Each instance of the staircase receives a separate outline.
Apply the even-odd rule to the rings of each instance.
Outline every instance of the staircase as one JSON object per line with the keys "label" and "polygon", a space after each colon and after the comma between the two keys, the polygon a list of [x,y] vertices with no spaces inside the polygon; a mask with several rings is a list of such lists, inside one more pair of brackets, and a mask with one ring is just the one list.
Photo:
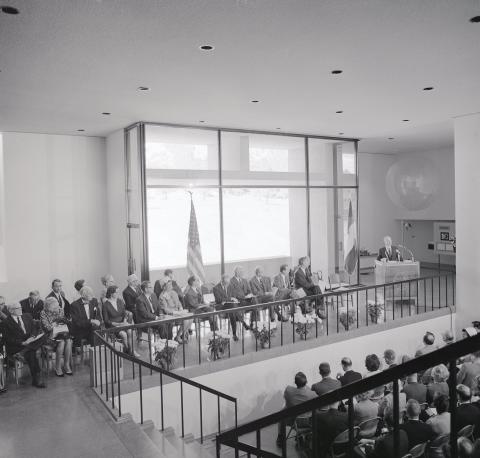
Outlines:
{"label": "staircase", "polygon": [[[216,448],[215,435],[204,438],[203,444],[191,435],[187,435],[183,438],[179,437],[173,428],[166,428],[163,432],[156,429],[154,423],[150,420],[145,421],[143,425],[138,424],[134,422],[130,414],[126,414],[117,421],[112,426],[120,440],[131,454],[136,458],[216,458]],[[220,456],[227,458],[234,458],[235,454],[234,450],[228,447],[223,449]],[[241,452],[239,456],[246,456]]]}

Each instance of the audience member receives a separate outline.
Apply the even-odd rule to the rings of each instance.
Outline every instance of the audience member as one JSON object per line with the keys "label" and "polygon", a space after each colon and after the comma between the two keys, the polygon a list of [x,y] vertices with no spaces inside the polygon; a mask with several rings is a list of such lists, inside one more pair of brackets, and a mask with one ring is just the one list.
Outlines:
{"label": "audience member", "polygon": [[280,267],[280,271],[273,279],[273,286],[277,288],[276,297],[275,295],[275,300],[282,300],[287,299],[291,297],[291,292],[289,279],[288,272],[288,264],[282,264]]}
{"label": "audience member", "polygon": [[396,366],[396,356],[395,351],[391,349],[388,349],[384,351],[383,359],[384,358],[387,368],[391,368]]}
{"label": "audience member", "polygon": [[421,407],[418,401],[412,398],[407,402],[406,411],[407,420],[400,425],[400,429],[404,430],[407,435],[410,449],[419,444],[424,443],[433,439],[435,435],[430,425],[420,421]]}
{"label": "audience member", "polygon": [[185,306],[184,301],[184,293],[181,287],[180,287],[175,279],[172,269],[165,269],[164,274],[165,280],[170,280],[172,283],[173,290],[175,291],[178,296],[180,301],[182,304],[182,306]]}
{"label": "audience member", "polygon": [[[213,287],[213,292],[215,300],[217,310],[225,310],[234,308],[239,302],[236,298],[231,296],[230,283],[230,276],[224,273],[221,277],[221,281]],[[228,318],[230,322],[231,327],[234,341],[238,341],[237,330],[237,322],[242,321],[241,314],[236,313],[228,310]]]}
{"label": "audience member", "polygon": [[423,343],[424,345],[416,351],[415,356],[416,357],[418,357],[429,353],[438,349],[438,347],[435,343],[435,338],[434,334],[430,332],[426,332],[426,333],[423,338]]}
{"label": "audience member", "polygon": [[20,302],[22,309],[23,314],[29,313],[35,320],[40,320],[40,313],[43,309],[44,304],[42,300],[40,299],[40,295],[38,290],[34,290],[29,293],[29,297],[22,300]]}
{"label": "audience member", "polygon": [[115,281],[113,275],[111,274],[106,274],[102,276],[100,280],[102,285],[102,289],[100,295],[100,304],[104,304],[103,303],[106,297],[106,292],[108,288],[108,287],[113,286],[115,285]]}
{"label": "audience member", "polygon": [[[204,303],[203,295],[201,291],[200,283],[197,277],[192,276],[187,280],[188,286],[186,290],[184,298],[186,307],[189,312],[196,314],[214,311],[213,307],[210,306]],[[208,319],[211,331],[217,329],[215,316]]]}
{"label": "audience member", "polygon": [[[172,315],[178,312],[182,312],[184,310],[177,293],[173,288],[173,282],[166,276],[163,281],[162,289],[159,296],[159,301],[161,309],[168,315]],[[176,324],[181,324],[178,328],[175,338],[180,344],[183,339],[187,340],[190,333],[192,332],[190,328],[193,320],[185,320]],[[161,332],[166,333],[169,339],[173,338],[172,334],[173,324],[169,323]]]}
{"label": "audience member", "polygon": [[[316,433],[317,441],[317,445],[318,457],[322,458],[326,458],[329,450],[336,436],[347,429],[348,429],[348,414],[338,410],[338,403],[334,403],[322,409],[317,410],[316,414],[317,435]],[[334,450],[337,454],[346,451],[344,450]]]}
{"label": "audience member", "polygon": [[[119,297],[118,287],[114,285],[107,286],[107,288],[102,309],[105,326],[107,329],[127,325],[132,323],[132,313],[126,310],[124,302]],[[133,356],[138,356],[133,349],[133,344],[132,329],[128,329],[126,330],[120,330],[115,333],[121,340],[124,348],[124,352]]]}
{"label": "audience member", "polygon": [[8,312],[7,307],[5,302],[5,298],[2,296],[0,296],[0,321],[2,321],[6,319],[8,315]]}
{"label": "audience member", "polygon": [[88,286],[83,286],[79,292],[80,298],[71,304],[71,321],[72,319],[71,329],[74,340],[75,347],[81,346],[82,340],[86,340],[90,346],[94,344],[94,331],[100,329],[103,322],[103,316],[97,300],[94,296],[93,290]]}
{"label": "audience member", "polygon": [[30,370],[32,378],[32,385],[39,388],[44,388],[45,385],[41,379],[41,371],[37,353],[44,342],[43,338],[35,340],[31,339],[38,333],[33,318],[28,314],[23,315],[21,305],[18,303],[8,305],[8,314],[3,322],[2,322],[7,355],[11,357],[17,355],[25,360]]}
{"label": "audience member", "polygon": [[480,431],[480,409],[476,405],[471,402],[472,394],[471,390],[467,385],[459,384],[456,388],[458,402],[458,406],[456,410],[456,423],[457,431],[468,425],[473,425],[476,431]]}
{"label": "audience member", "polygon": [[[367,372],[363,375],[363,379],[364,378],[372,376],[381,372],[381,362],[376,354],[371,354],[366,357],[365,361],[365,365]],[[381,400],[384,394],[384,387],[383,385],[374,389],[372,395],[372,400],[377,401],[377,402]]]}
{"label": "audience member", "polygon": [[[47,342],[52,347],[56,354],[56,359],[55,372],[58,377],[63,377],[64,373],[68,375],[73,375],[71,366],[72,342],[66,319],[64,314],[64,310],[60,307],[56,298],[52,296],[46,298],[44,307],[40,314],[40,320],[42,329],[47,336]],[[62,368],[62,357],[63,359],[63,371]]]}
{"label": "audience member", "polygon": [[436,436],[450,433],[450,412],[448,411],[449,407],[449,401],[448,397],[442,394],[437,394],[434,399],[433,404],[436,410],[437,414],[429,418],[426,423],[430,425],[432,429]]}
{"label": "audience member", "polygon": [[63,282],[59,279],[54,279],[52,282],[52,291],[48,294],[47,298],[52,297],[56,298],[58,303],[60,307],[63,311],[66,319],[70,319],[70,305],[69,301],[65,298],[65,294],[63,290]]}
{"label": "audience member", "polygon": [[132,274],[127,277],[127,287],[123,290],[122,295],[126,306],[126,310],[132,312],[134,320],[137,321],[136,312],[136,299],[142,292],[139,286],[139,278],[134,274]]}
{"label": "audience member", "polygon": [[342,368],[345,374],[337,373],[337,380],[339,380],[342,386],[344,386],[354,382],[362,379],[362,375],[358,372],[352,371],[352,363],[351,359],[347,357],[343,357],[341,361]]}
{"label": "audience member", "polygon": [[417,378],[417,374],[410,374],[407,378],[407,383],[403,387],[403,391],[406,395],[407,401],[412,398],[416,400],[421,404],[425,403],[427,394],[427,388],[424,384],[418,383]]}
{"label": "audience member", "polygon": [[[382,397],[378,398],[371,398],[378,403],[378,417],[384,417],[386,411],[390,410],[391,408],[393,412],[393,405],[394,401],[393,396],[393,382],[390,382],[385,388],[385,393]],[[407,405],[406,394],[401,391],[399,393],[399,421],[401,421],[406,410],[406,403]],[[401,390],[401,386],[398,388]]]}
{"label": "audience member", "polygon": [[473,360],[470,362],[465,362],[461,365],[460,370],[457,375],[457,384],[463,384],[467,386],[473,390],[476,386],[476,378],[480,373],[480,351],[478,351],[473,353]]}
{"label": "audience member", "polygon": [[135,303],[135,307],[136,323],[144,323],[153,321],[158,320],[161,313],[160,307],[156,296],[152,294],[153,290],[149,281],[142,281],[140,288],[142,293],[136,297]]}
{"label": "audience member", "polygon": [[[474,450],[474,446],[468,438],[464,437],[459,437],[457,440],[457,458],[471,458],[476,456]],[[442,458],[452,458],[453,456],[451,450],[451,446],[449,442],[443,444],[441,449],[443,454]]]}
{"label": "audience member", "polygon": [[322,378],[322,380],[312,385],[312,389],[319,397],[326,393],[337,389],[341,387],[341,382],[331,377],[331,371],[330,366],[328,362],[322,362],[319,366],[319,373]]}
{"label": "audience member", "polygon": [[[243,268],[241,266],[237,266],[234,271],[234,275],[230,281],[230,291],[229,295],[236,298],[239,302],[239,306],[245,306],[257,303],[256,302],[256,299],[253,295],[247,280],[243,278],[244,274]],[[257,321],[257,312],[253,310],[250,314],[250,326],[252,325],[252,322]],[[247,330],[251,328],[246,325],[245,321],[242,321],[243,327]]]}
{"label": "audience member", "polygon": [[443,333],[442,337],[444,344],[445,345],[449,345],[455,342],[454,336],[452,332],[453,331],[448,330]]}
{"label": "audience member", "polygon": [[[295,376],[295,387],[290,385],[286,387],[284,392],[285,408],[288,408],[302,403],[317,397],[315,393],[307,386],[307,378],[303,372],[298,372]],[[306,413],[306,414],[296,417],[297,425],[299,428],[311,426],[311,412]],[[280,424],[279,427],[277,441],[277,445],[281,446],[285,438],[282,435]],[[292,425],[294,420],[295,419],[287,419],[287,425]]]}
{"label": "audience member", "polygon": [[[252,293],[256,298],[257,303],[266,303],[274,301],[274,295],[270,278],[266,276],[264,276],[262,267],[258,266],[255,270],[255,274],[250,281],[250,286]],[[270,320],[275,322],[275,306],[269,306],[270,314]],[[282,321],[282,317],[277,311],[278,320]]]}
{"label": "audience member", "polygon": [[434,399],[435,393],[442,394],[448,396],[449,394],[449,387],[446,381],[449,376],[449,372],[446,366],[442,364],[432,367],[431,375],[433,380],[434,381],[427,386],[427,402],[430,406],[432,404]]}
{"label": "audience member", "polygon": [[74,285],[74,289],[79,293],[81,289],[82,289],[85,284],[85,280],[84,279],[80,279],[76,281],[75,281]]}
{"label": "audience member", "polygon": [[354,423],[357,425],[367,420],[377,417],[379,408],[378,404],[370,399],[372,393],[369,391],[356,395],[356,404],[354,404]]}

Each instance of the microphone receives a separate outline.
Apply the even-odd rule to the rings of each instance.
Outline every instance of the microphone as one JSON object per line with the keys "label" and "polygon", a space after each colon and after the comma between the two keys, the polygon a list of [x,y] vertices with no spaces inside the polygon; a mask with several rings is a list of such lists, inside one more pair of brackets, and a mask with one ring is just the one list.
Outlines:
{"label": "microphone", "polygon": [[397,261],[400,261],[400,251],[397,249],[396,248]]}

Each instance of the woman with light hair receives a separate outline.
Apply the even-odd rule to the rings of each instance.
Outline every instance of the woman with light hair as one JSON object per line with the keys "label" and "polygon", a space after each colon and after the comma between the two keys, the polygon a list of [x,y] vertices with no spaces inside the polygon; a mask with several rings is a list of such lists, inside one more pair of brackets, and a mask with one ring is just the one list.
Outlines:
{"label": "woman with light hair", "polygon": [[441,364],[432,368],[431,373],[432,381],[427,387],[427,402],[430,406],[432,404],[436,393],[438,393],[447,396],[449,395],[449,388],[447,382],[446,382],[449,376],[449,372],[446,366]]}
{"label": "woman with light hair", "polygon": [[[47,343],[56,351],[56,359],[55,372],[58,377],[63,377],[64,373],[68,375],[73,375],[71,366],[72,342],[63,311],[55,297],[46,297],[44,307],[40,314],[40,321],[42,330],[47,336]],[[62,371],[62,358],[63,356],[64,366]]]}

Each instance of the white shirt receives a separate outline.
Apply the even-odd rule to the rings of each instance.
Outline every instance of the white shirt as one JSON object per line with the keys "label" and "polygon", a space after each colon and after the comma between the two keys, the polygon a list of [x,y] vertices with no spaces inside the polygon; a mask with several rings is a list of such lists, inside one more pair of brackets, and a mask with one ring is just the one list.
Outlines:
{"label": "white shirt", "polygon": [[19,325],[24,333],[26,334],[26,330],[22,319],[21,316],[16,316],[16,320]]}
{"label": "white shirt", "polygon": [[90,310],[89,303],[87,302],[83,302],[83,304],[87,318],[88,319],[90,320]]}

